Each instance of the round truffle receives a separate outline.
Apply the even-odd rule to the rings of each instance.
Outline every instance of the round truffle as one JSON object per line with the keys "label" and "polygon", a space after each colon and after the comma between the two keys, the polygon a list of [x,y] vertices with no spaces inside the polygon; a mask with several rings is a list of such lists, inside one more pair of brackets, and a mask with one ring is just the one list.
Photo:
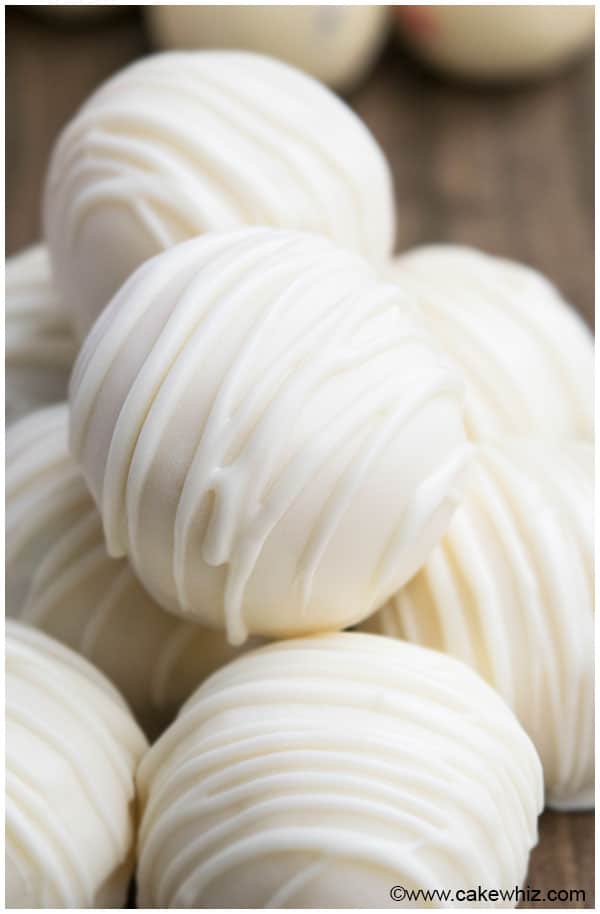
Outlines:
{"label": "round truffle", "polygon": [[594,807],[593,451],[592,444],[568,443],[553,445],[523,441],[478,447],[476,466],[465,500],[456,513],[444,540],[432,553],[421,571],[367,624],[368,629],[445,651],[473,667],[495,687],[515,712],[539,752],[544,769],[547,803],[555,808],[572,809]]}
{"label": "round truffle", "polygon": [[395,259],[388,273],[388,278],[397,281],[418,299],[433,335],[461,370],[466,382],[466,427],[472,438],[479,439],[508,435],[593,438],[594,351],[592,335],[579,316],[540,273],[522,264],[492,256],[471,248],[449,245],[435,245],[416,249]]}
{"label": "round truffle", "polygon": [[481,885],[512,889],[525,878],[530,850],[536,842],[536,820],[543,803],[542,769],[534,747],[505,703],[468,667],[442,654],[377,636],[354,633],[340,633],[278,643],[245,655],[212,676],[188,701],[172,726],[146,755],[137,773],[142,815],[139,839],[138,898],[141,907],[205,908],[397,908],[399,899],[389,897],[393,886],[411,891]]}
{"label": "round truffle", "polygon": [[149,737],[156,737],[172,719],[183,702],[206,676],[237,654],[221,633],[178,618],[160,608],[138,582],[127,561],[111,559],[106,551],[100,517],[83,479],[68,450],[68,410],[64,403],[32,414],[8,429],[6,445],[6,614],[36,626],[86,656],[113,681],[125,697]]}
{"label": "round truffle", "polygon": [[51,275],[50,264],[46,247],[40,244],[29,248],[7,259],[5,271],[5,351],[6,419],[8,423],[37,408],[66,398],[69,374],[76,355],[76,344],[68,321],[61,308]]}
{"label": "round truffle", "polygon": [[142,266],[121,289],[86,340],[74,370],[71,391],[71,444],[102,514],[109,554],[129,556],[141,581],[163,606],[226,630],[232,643],[241,643],[248,634],[287,636],[346,627],[365,618],[414,573],[443,534],[460,495],[471,455],[462,424],[460,380],[429,338],[418,312],[395,284],[379,283],[365,260],[319,237],[301,233],[255,228],[206,236],[175,247]]}
{"label": "round truffle", "polygon": [[368,130],[346,105],[313,79],[281,62],[250,53],[219,51],[161,53],[134,64],[108,81],[87,102],[63,132],[53,152],[46,185],[45,226],[57,282],[76,330],[81,337],[134,269],[151,256],[175,244],[210,231],[220,231],[251,224],[314,231],[381,263],[391,252],[394,239],[394,200],[390,173],[382,153]]}
{"label": "round truffle", "polygon": [[299,68],[337,89],[347,90],[359,81],[373,62],[387,31],[388,9],[384,6],[247,6],[154,5],[144,7],[151,33],[158,47],[170,49],[209,48],[246,50],[271,55]]}
{"label": "round truffle", "polygon": [[486,5],[457,5],[415,6],[407,5],[395,7],[394,12],[403,36],[417,54],[432,65],[456,76],[479,81],[511,81],[543,76],[560,68],[588,49],[594,46],[594,5]]}
{"label": "round truffle", "polygon": [[40,632],[10,620],[6,622],[6,818],[5,847],[6,907],[11,908],[89,908],[124,907],[134,856],[135,826],[135,771],[147,743],[118,692],[89,662]]}

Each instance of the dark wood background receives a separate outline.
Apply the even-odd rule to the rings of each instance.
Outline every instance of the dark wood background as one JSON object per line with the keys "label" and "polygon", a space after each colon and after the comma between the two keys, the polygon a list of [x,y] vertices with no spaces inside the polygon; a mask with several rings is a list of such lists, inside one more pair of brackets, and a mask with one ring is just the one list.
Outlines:
{"label": "dark wood background", "polygon": [[[537,85],[504,89],[477,89],[442,81],[411,62],[393,40],[368,79],[348,100],[376,135],[391,164],[395,179],[398,214],[398,250],[431,241],[462,242],[526,262],[546,273],[591,324],[594,310],[594,67],[591,55],[555,78]],[[40,196],[49,152],[58,131],[100,81],[131,60],[150,51],[139,8],[116,11],[108,21],[92,25],[59,26],[30,11],[9,7],[6,11],[6,248],[8,255],[40,238]],[[584,890],[586,901],[545,903],[544,907],[594,907],[594,815],[546,813],[540,821],[540,843],[534,852],[526,885],[540,889],[542,898],[548,889]]]}

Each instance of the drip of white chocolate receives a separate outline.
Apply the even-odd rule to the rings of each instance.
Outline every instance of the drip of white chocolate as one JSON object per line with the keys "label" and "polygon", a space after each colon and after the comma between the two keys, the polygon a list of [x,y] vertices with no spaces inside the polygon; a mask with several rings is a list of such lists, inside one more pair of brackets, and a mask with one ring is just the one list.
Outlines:
{"label": "drip of white chocolate", "polygon": [[68,449],[68,411],[66,403],[35,412],[8,430],[6,446],[6,611],[9,616],[30,623],[62,641],[94,662],[120,689],[148,734],[156,737],[173,718],[182,703],[207,675],[236,655],[221,632],[183,621],[161,609],[140,585],[126,561],[111,559],[106,550],[100,517]]}
{"label": "drip of white chocolate", "polygon": [[443,655],[388,639],[351,632],[282,642],[247,654],[212,676],[185,705],[175,723],[152,748],[141,764],[138,777],[142,815],[139,843],[138,901],[148,907],[203,907],[382,908],[396,906],[389,895],[392,885],[423,889],[481,884],[511,888],[525,877],[530,849],[536,842],[536,820],[543,803],[541,766],[531,743],[504,702],[469,668]]}
{"label": "drip of white chocolate", "polygon": [[72,444],[102,514],[110,554],[128,555],[145,587],[166,607],[227,629],[231,643],[241,643],[249,633],[277,636],[343,627],[364,618],[419,568],[432,545],[440,538],[459,499],[470,451],[465,441],[460,408],[460,382],[426,334],[419,315],[395,285],[378,283],[366,261],[315,236],[264,229],[246,229],[191,241],[157,257],[134,274],[96,324],[75,366],[71,390]]}

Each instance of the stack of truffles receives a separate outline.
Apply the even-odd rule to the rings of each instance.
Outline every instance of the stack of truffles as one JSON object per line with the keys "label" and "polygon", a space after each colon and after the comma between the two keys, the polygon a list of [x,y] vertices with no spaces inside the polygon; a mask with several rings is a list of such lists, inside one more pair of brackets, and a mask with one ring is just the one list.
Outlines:
{"label": "stack of truffles", "polygon": [[[49,164],[44,203],[45,244],[12,258],[7,267],[7,692],[7,903],[9,907],[122,907],[134,875],[139,907],[375,908],[419,905],[393,890],[512,890],[524,880],[543,802],[565,810],[593,806],[592,343],[589,332],[552,286],[533,270],[471,249],[440,245],[393,256],[394,198],[389,167],[369,131],[331,91],[287,65],[249,52],[159,53],[117,74],[92,96],[62,132]],[[515,905],[515,895],[489,904]]]}

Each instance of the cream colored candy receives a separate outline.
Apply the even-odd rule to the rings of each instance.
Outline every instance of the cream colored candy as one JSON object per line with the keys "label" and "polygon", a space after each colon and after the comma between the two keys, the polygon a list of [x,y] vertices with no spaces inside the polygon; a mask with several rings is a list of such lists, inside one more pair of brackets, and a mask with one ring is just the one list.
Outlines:
{"label": "cream colored candy", "polygon": [[6,908],[81,908],[124,907],[133,861],[136,822],[134,773],[147,745],[142,734],[118,692],[91,664],[49,637],[11,620],[6,622],[6,816],[5,848]]}
{"label": "cream colored candy", "polygon": [[393,260],[387,277],[397,281],[418,299],[432,333],[463,373],[466,381],[466,427],[471,436],[477,439],[507,434],[549,437],[593,437],[593,406],[594,356],[592,336],[576,312],[566,304],[557,291],[541,274],[524,265],[488,255],[471,248],[449,245],[436,245],[418,248]]}
{"label": "cream colored candy", "polygon": [[473,667],[496,688],[511,707],[534,742],[544,766],[548,805],[569,810],[594,806],[594,731],[593,510],[593,445],[569,442],[552,446],[538,442],[507,442],[479,447],[474,476],[463,505],[459,508],[442,543],[432,552],[422,570],[367,625],[368,629],[446,651]]}
{"label": "cream colored candy", "polygon": [[51,276],[50,265],[46,247],[40,244],[31,247],[7,259],[5,270],[5,353],[6,419],[11,422],[30,411],[51,402],[65,399],[70,371],[76,354],[76,344],[68,323],[61,309]]}
{"label": "cream colored candy", "polygon": [[516,5],[475,5],[399,6],[394,11],[403,35],[417,53],[430,63],[443,70],[463,77],[487,81],[507,81],[545,75],[559,68],[594,45],[594,5],[567,5],[552,6]]}
{"label": "cream colored candy", "polygon": [[137,775],[142,815],[139,839],[138,904],[142,907],[205,908],[397,908],[389,893],[393,886],[422,889],[482,886],[511,889],[525,878],[529,853],[537,838],[536,820],[543,804],[541,765],[532,744],[503,701],[467,667],[446,656],[412,645],[358,633],[340,633],[279,643],[252,652],[221,669],[193,694],[169,729],[144,758]]}
{"label": "cream colored candy", "polygon": [[388,8],[383,6],[210,6],[155,5],[145,7],[150,32],[158,46],[166,48],[221,48],[241,49],[267,54],[286,61],[337,89],[348,89],[359,81],[371,65],[387,32]]}
{"label": "cream colored candy", "polygon": [[134,64],[104,84],[88,101],[62,133],[51,159],[45,194],[45,227],[56,276],[66,307],[79,335],[83,336],[103,307],[140,263],[176,243],[208,232],[253,224],[316,231],[380,263],[391,253],[394,239],[394,201],[389,167],[369,131],[344,103],[306,75],[278,61],[250,53],[219,51],[161,53]]}
{"label": "cream colored candy", "polygon": [[315,235],[254,228],[197,239],[166,252],[142,267],[121,290],[87,338],[74,371],[71,393],[72,446],[100,509],[110,555],[128,555],[145,587],[167,608],[226,629],[232,643],[242,643],[248,633],[281,636],[346,627],[366,617],[416,571],[445,530],[460,494],[469,454],[462,427],[460,378],[448,367],[422,327],[420,316],[396,285],[379,283],[366,261]]}
{"label": "cream colored candy", "polygon": [[185,699],[208,674],[236,655],[221,633],[183,621],[162,610],[142,588],[125,560],[113,560],[106,553],[100,517],[68,449],[68,409],[64,403],[32,414],[8,430],[6,446],[6,614],[37,626],[86,656],[118,686],[149,736],[155,736],[170,722]]}

